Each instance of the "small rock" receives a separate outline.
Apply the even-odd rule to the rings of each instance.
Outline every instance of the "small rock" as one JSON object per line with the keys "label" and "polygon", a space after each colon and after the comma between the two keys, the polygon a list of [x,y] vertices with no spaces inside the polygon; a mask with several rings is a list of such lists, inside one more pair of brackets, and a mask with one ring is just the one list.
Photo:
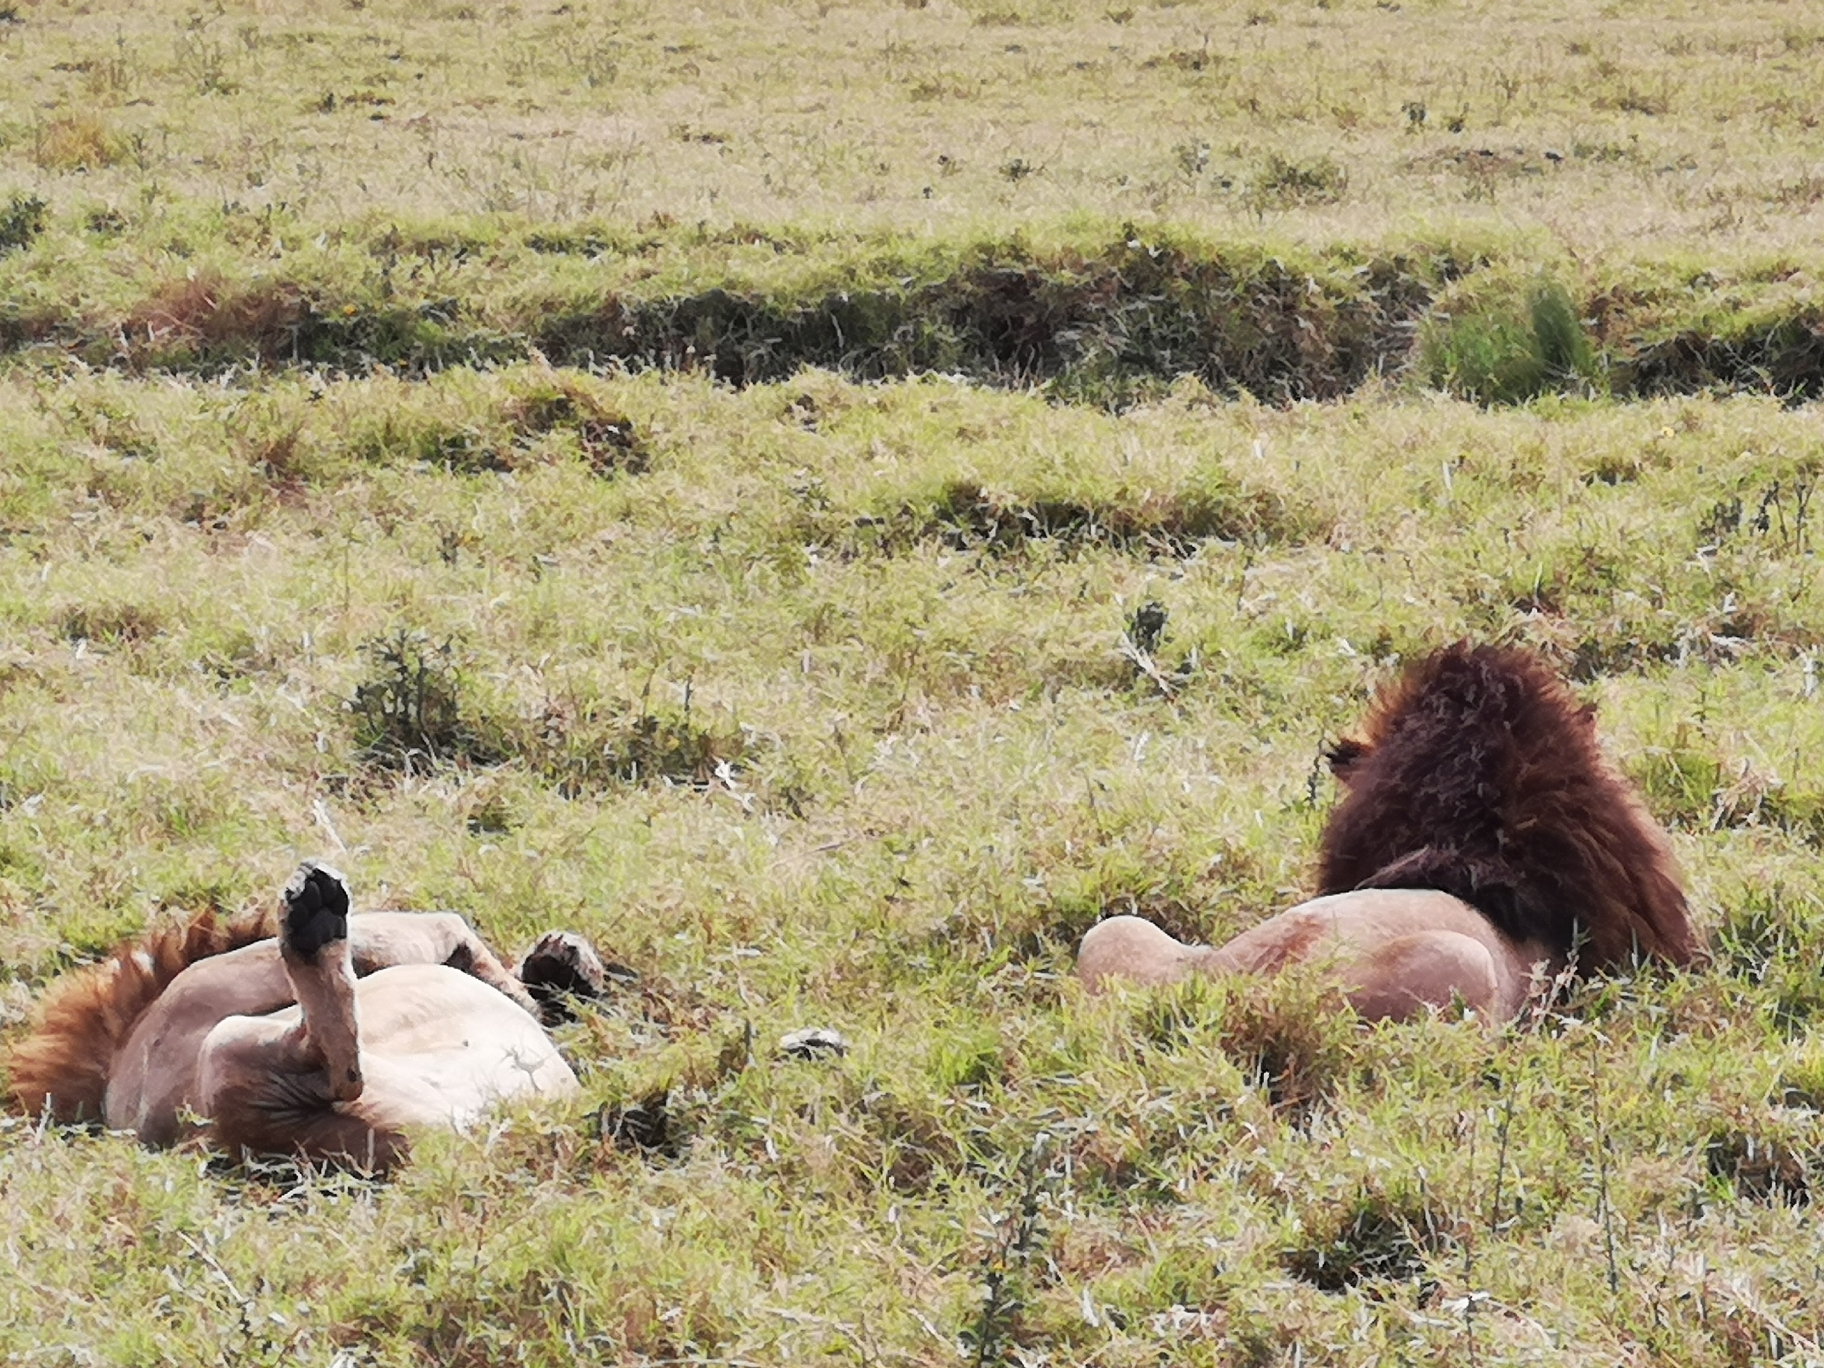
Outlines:
{"label": "small rock", "polygon": [[803,1028],[784,1035],[779,1042],[779,1050],[782,1055],[807,1060],[816,1059],[831,1055],[840,1056],[848,1052],[848,1042],[839,1032],[826,1028]]}

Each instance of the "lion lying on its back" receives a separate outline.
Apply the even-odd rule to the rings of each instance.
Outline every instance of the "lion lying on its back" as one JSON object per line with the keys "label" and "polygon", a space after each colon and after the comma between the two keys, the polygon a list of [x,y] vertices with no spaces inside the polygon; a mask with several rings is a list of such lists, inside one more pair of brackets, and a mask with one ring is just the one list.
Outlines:
{"label": "lion lying on its back", "polygon": [[426,1126],[461,1127],[499,1100],[528,1095],[566,1096],[578,1085],[544,1028],[566,1014],[560,995],[593,996],[603,987],[603,969],[592,948],[574,933],[549,932],[511,973],[461,917],[451,913],[353,912],[345,879],[330,866],[307,860],[284,888],[277,917],[258,915],[220,922],[208,914],[154,929],[105,960],[64,977],[45,994],[32,1028],[11,1047],[6,1061],[13,1101],[28,1114],[132,1130],[147,1144],[168,1145],[205,1132],[226,1150],[294,1154],[385,1170],[405,1156],[411,1130]]}

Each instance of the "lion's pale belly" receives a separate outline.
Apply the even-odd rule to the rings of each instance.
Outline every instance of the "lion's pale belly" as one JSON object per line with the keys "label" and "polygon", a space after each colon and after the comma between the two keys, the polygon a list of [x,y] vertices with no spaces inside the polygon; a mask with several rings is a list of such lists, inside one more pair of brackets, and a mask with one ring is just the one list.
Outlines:
{"label": "lion's pale belly", "polygon": [[496,990],[460,972],[440,966],[403,966],[382,970],[361,981],[358,996],[366,1087],[355,1107],[373,1123],[384,1125],[431,1124],[462,1127],[498,1102],[523,1095],[566,1096],[578,1091],[577,1080],[537,1021]]}

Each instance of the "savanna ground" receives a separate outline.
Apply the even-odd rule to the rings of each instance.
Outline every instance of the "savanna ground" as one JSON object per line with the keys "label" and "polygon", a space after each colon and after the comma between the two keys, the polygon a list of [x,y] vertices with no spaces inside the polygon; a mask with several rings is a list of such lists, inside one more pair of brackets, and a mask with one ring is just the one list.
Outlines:
{"label": "savanna ground", "polygon": [[[508,951],[552,924],[580,928],[628,973],[564,1038],[587,1099],[424,1144],[389,1184],[0,1121],[0,1356],[23,1363],[1821,1363],[1814,1191],[1823,1184],[1824,716],[1817,490],[1824,22],[1800,4],[1062,3],[735,5],[80,4],[0,0],[0,1009],[16,1031],[41,984],[170,911],[265,903],[303,854],[342,863],[367,906],[454,907]],[[1404,658],[1460,635],[1534,644],[1575,678],[1675,842],[1714,961],[1692,972],[1587,983],[1504,1032],[1453,1019],[1366,1030],[1302,981],[1084,999],[1068,978],[1075,939],[1104,913],[1141,911],[1183,935],[1219,939],[1300,897],[1332,787],[1319,754]],[[782,1055],[780,1036],[806,1026],[841,1031],[847,1054]]]}

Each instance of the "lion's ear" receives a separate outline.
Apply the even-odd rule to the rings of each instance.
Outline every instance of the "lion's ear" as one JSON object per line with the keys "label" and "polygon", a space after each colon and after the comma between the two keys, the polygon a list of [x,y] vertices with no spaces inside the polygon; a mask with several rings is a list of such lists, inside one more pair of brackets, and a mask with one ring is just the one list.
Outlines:
{"label": "lion's ear", "polygon": [[1597,722],[1597,705],[1593,703],[1585,703],[1577,711],[1577,717],[1587,730],[1594,732]]}
{"label": "lion's ear", "polygon": [[1325,753],[1332,774],[1345,785],[1351,783],[1357,769],[1372,753],[1372,749],[1368,744],[1352,738],[1343,737]]}

